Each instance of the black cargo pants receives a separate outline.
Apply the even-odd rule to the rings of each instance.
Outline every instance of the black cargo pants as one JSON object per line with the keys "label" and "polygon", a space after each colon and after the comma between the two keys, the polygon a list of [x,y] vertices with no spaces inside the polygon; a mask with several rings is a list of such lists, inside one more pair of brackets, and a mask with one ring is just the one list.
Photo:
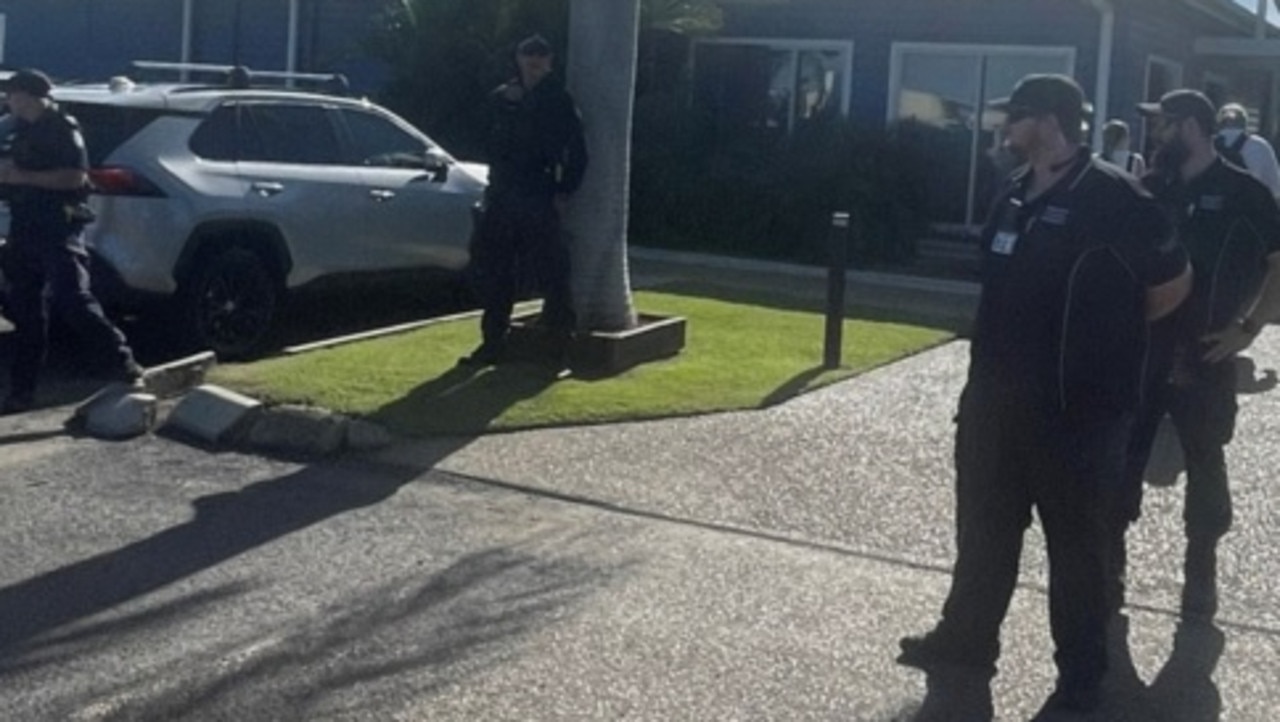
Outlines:
{"label": "black cargo pants", "polygon": [[544,301],[542,324],[554,332],[567,336],[574,330],[576,323],[571,296],[570,253],[562,233],[558,214],[550,197],[513,193],[493,193],[489,197],[472,245],[472,274],[483,308],[481,327],[485,343],[501,344],[506,335],[519,288],[519,271],[525,268],[532,270]]}
{"label": "black cargo pants", "polygon": [[1012,402],[997,389],[982,389],[972,382],[961,397],[955,446],[957,554],[952,585],[937,631],[958,641],[993,666],[999,652],[999,632],[1017,582],[1024,537],[1034,507],[1045,533],[1049,564],[1049,599],[1051,630],[1056,648],[1055,659],[1061,683],[1085,687],[1099,683],[1107,667],[1106,632],[1104,501],[1109,486],[1120,483],[1131,424],[1127,415],[1077,421],[1026,403]]}
{"label": "black cargo pants", "polygon": [[1167,413],[1176,429],[1186,464],[1187,481],[1184,511],[1185,530],[1188,537],[1201,541],[1215,541],[1230,529],[1233,514],[1224,450],[1233,437],[1238,406],[1236,395],[1236,366],[1232,357],[1217,364],[1200,364],[1192,369],[1189,383],[1183,385],[1159,384],[1148,397],[1148,403],[1139,416],[1134,432],[1129,458],[1124,492],[1115,511],[1120,532],[1140,515],[1144,474],[1161,421]]}
{"label": "black cargo pants", "polygon": [[34,394],[47,351],[49,314],[51,310],[67,323],[83,342],[89,355],[84,366],[90,370],[112,372],[133,364],[133,355],[122,333],[106,318],[99,303],[90,290],[88,256],[77,229],[72,228],[63,235],[36,237],[19,233],[9,240],[4,253],[4,274],[10,285],[7,312],[14,326],[15,352],[10,376],[9,397],[30,400]]}

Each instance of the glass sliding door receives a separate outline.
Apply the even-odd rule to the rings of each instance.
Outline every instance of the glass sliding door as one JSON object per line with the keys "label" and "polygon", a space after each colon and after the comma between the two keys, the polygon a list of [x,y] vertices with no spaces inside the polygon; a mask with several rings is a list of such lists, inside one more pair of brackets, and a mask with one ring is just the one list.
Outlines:
{"label": "glass sliding door", "polygon": [[1000,179],[1013,167],[1013,161],[1001,147],[996,114],[984,111],[990,100],[1007,96],[1018,79],[1029,73],[1048,72],[1070,73],[1075,60],[1073,48],[1034,48],[991,46],[963,46],[895,43],[892,58],[889,122],[914,121],[915,136],[934,165],[928,176],[927,207],[931,222],[971,229],[982,222]]}

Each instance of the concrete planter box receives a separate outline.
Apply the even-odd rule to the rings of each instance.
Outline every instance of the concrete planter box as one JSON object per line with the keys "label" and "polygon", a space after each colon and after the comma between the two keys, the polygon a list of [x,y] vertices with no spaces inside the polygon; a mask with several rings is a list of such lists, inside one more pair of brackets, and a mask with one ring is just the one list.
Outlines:
{"label": "concrete planter box", "polygon": [[[662,316],[639,313],[635,328],[614,332],[594,331],[576,336],[570,350],[570,363],[575,374],[586,377],[615,375],[640,364],[674,356],[685,347],[687,319],[676,316]],[[513,318],[509,338],[508,350],[513,360],[535,362],[549,358],[552,351],[551,340],[545,330],[538,325],[538,314],[530,314]]]}

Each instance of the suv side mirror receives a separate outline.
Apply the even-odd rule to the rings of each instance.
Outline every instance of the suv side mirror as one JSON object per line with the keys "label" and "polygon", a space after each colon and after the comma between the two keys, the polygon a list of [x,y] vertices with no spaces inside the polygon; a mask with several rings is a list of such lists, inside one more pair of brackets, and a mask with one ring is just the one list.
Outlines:
{"label": "suv side mirror", "polygon": [[432,181],[442,183],[448,180],[450,161],[448,157],[433,149],[428,149],[425,154],[424,168],[432,177]]}

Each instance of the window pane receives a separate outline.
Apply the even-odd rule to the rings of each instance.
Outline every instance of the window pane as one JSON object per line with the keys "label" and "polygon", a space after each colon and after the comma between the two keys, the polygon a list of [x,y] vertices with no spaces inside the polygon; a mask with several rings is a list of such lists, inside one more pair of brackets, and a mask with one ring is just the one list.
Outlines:
{"label": "window pane", "polygon": [[219,161],[235,161],[238,157],[237,149],[239,136],[237,119],[238,113],[236,106],[222,106],[214,111],[196,130],[191,137],[190,144],[191,151],[200,158]]}
{"label": "window pane", "polygon": [[914,120],[919,124],[918,133],[922,146],[922,155],[934,161],[928,177],[926,192],[926,207],[929,220],[936,222],[964,222],[966,218],[974,114],[979,101],[978,77],[981,57],[975,53],[908,52],[903,55],[896,114],[900,120]]}
{"label": "window pane", "polygon": [[249,158],[246,153],[245,160],[303,164],[339,164],[341,160],[338,140],[324,108],[313,106],[260,104],[251,106],[253,125],[261,150],[257,158]]}
{"label": "window pane", "polygon": [[726,130],[751,128],[775,132],[780,138],[788,129],[795,74],[793,52],[754,45],[703,44],[698,47],[694,83],[696,103],[711,113],[719,127]]}
{"label": "window pane", "polygon": [[352,145],[352,159],[362,165],[385,167],[422,168],[425,162],[426,144],[420,139],[406,132],[390,120],[370,112],[350,110],[342,110],[342,116],[350,134]]}
{"label": "window pane", "polygon": [[798,66],[795,116],[800,122],[837,117],[841,112],[845,80],[844,76],[845,54],[839,50],[805,50],[798,53]]}
{"label": "window pane", "polygon": [[163,115],[163,111],[156,109],[123,107],[86,103],[63,103],[63,108],[80,123],[91,167],[101,166],[106,157],[154,120]]}

